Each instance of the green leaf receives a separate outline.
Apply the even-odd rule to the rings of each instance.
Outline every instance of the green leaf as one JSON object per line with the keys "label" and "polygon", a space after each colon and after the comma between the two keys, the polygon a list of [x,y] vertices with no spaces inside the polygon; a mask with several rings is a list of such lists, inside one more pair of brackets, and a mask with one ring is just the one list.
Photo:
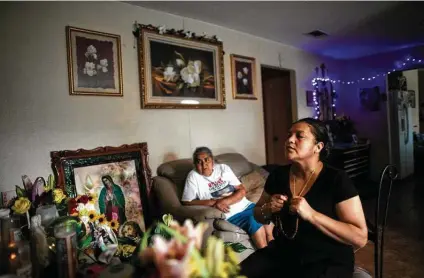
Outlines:
{"label": "green leaf", "polygon": [[48,177],[46,188],[47,190],[45,191],[49,191],[54,189],[55,185],[55,179],[53,175],[51,173]]}
{"label": "green leaf", "polygon": [[184,62],[185,64],[185,60],[182,54],[176,51],[174,51],[177,56],[181,58]]}
{"label": "green leaf", "polygon": [[16,194],[18,198],[23,197],[27,196],[26,195],[26,194],[25,190],[16,185]]}
{"label": "green leaf", "polygon": [[166,226],[170,226],[170,225],[173,220],[173,216],[170,214],[165,214],[162,216],[162,220],[163,222]]}
{"label": "green leaf", "polygon": [[92,234],[88,234],[84,236],[79,242],[79,247],[80,249],[84,249],[88,247],[89,246],[93,239],[91,235]]}
{"label": "green leaf", "polygon": [[249,248],[246,248],[242,243],[238,242],[225,242],[224,245],[227,246],[231,247],[235,252],[240,253],[244,251]]}
{"label": "green leaf", "polygon": [[143,236],[142,240],[140,242],[140,250],[138,251],[142,252],[146,247],[147,249],[148,244],[148,240],[150,236],[151,231],[151,227],[147,229]]}

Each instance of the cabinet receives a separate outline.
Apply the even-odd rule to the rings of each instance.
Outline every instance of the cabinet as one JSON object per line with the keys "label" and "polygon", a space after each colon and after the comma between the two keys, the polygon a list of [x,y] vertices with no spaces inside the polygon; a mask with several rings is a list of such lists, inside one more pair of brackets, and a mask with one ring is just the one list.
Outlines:
{"label": "cabinet", "polygon": [[369,174],[370,160],[370,143],[362,144],[352,144],[336,144],[332,147],[330,151],[330,155],[328,159],[328,163],[332,166],[336,168],[344,170],[350,178],[355,180],[360,179],[368,179]]}

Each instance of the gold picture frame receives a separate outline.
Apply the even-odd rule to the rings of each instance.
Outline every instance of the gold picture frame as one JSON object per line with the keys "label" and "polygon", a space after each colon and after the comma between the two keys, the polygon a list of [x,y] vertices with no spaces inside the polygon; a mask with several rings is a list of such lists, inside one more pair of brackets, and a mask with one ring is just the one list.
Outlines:
{"label": "gold picture frame", "polygon": [[78,27],[66,26],[67,46],[67,54],[69,87],[69,95],[115,96],[122,97],[123,95],[122,61],[121,48],[121,37],[118,35],[79,28]]}
{"label": "gold picture frame", "polygon": [[233,98],[238,99],[257,100],[256,72],[256,59],[252,57],[248,57],[235,54],[231,54],[231,72],[232,84]]}
{"label": "gold picture frame", "polygon": [[139,70],[141,102],[141,109],[226,109],[225,88],[225,81],[223,57],[223,44],[217,37],[197,36],[191,32],[180,30],[166,30],[162,27],[155,27],[151,25],[139,25],[135,34],[138,38]]}

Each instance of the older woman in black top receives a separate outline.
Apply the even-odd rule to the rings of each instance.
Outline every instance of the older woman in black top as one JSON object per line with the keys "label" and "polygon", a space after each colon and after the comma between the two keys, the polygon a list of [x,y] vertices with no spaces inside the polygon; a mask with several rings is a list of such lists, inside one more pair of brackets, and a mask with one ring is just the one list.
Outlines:
{"label": "older woman in black top", "polygon": [[291,125],[285,145],[287,158],[292,164],[279,167],[271,173],[267,180],[264,191],[254,210],[255,219],[264,224],[272,221],[275,225],[274,232],[275,240],[266,247],[257,251],[241,263],[242,273],[248,277],[352,277],[354,262],[353,248],[363,247],[367,241],[367,229],[361,202],[355,187],[345,172],[332,167],[321,160],[328,155],[328,134],[324,124],[320,121],[309,118],[304,118]]}

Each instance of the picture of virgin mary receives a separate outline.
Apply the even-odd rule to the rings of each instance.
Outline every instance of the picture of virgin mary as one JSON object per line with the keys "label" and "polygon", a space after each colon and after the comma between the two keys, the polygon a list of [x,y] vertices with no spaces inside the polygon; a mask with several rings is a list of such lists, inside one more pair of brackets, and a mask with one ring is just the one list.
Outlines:
{"label": "picture of virgin mary", "polygon": [[125,198],[122,190],[119,185],[115,184],[111,176],[107,175],[101,178],[104,187],[101,189],[98,200],[100,213],[105,215],[108,221],[117,220],[121,224],[126,223],[125,208]]}

